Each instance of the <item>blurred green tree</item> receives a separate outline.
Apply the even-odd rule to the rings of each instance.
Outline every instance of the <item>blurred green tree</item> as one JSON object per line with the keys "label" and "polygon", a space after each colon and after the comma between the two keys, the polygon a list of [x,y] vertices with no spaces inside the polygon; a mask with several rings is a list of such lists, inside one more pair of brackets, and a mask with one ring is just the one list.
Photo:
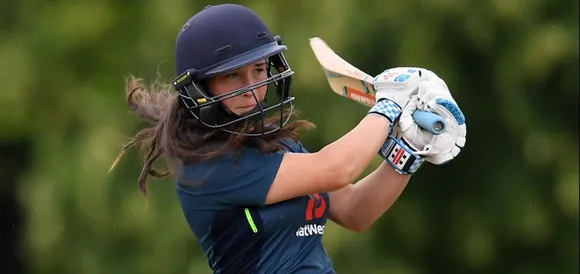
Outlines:
{"label": "blurred green tree", "polygon": [[[363,234],[354,234],[331,224],[324,239],[338,273],[578,273],[578,30],[578,0],[544,1],[496,1],[424,0],[391,2],[375,1],[247,1],[236,1],[257,10],[290,47],[287,56],[296,73],[294,89],[302,116],[318,124],[318,129],[305,134],[304,144],[314,152],[353,128],[367,109],[332,94],[308,46],[308,37],[321,36],[343,57],[372,75],[393,66],[420,66],[432,69],[447,82],[466,115],[468,124],[468,145],[457,160],[445,166],[426,166],[416,175],[401,198],[377,224]],[[182,23],[204,6],[218,1],[191,2],[176,0],[122,1],[49,1],[27,0],[0,3],[0,79],[4,87],[0,97],[0,147],[11,147],[18,143],[19,150],[2,150],[2,175],[15,174],[0,190],[12,194],[24,211],[25,225],[19,228],[23,236],[18,252],[30,273],[210,273],[207,263],[182,217],[170,179],[153,183],[149,204],[140,197],[136,183],[140,166],[136,152],[130,153],[113,174],[106,173],[126,137],[134,133],[141,123],[127,113],[123,90],[125,77],[131,74],[151,80],[159,74],[165,79],[173,77],[173,42]],[[25,165],[27,154],[32,158],[24,174],[11,172]],[[378,158],[368,171],[380,163]]]}

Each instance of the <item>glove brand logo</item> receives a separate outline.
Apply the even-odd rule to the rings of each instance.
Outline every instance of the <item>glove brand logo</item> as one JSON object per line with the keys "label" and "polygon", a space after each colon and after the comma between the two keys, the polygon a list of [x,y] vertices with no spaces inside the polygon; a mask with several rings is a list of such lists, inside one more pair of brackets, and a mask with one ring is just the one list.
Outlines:
{"label": "glove brand logo", "polygon": [[323,198],[318,194],[312,194],[313,198],[310,198],[307,205],[306,210],[306,221],[311,221],[313,220],[322,218],[326,210],[327,205],[325,199]]}
{"label": "glove brand logo", "polygon": [[393,70],[390,69],[386,70],[380,74],[375,78],[375,82],[380,80],[385,81],[390,81],[394,78],[393,82],[400,82],[398,83],[404,82],[412,76],[410,74],[405,74],[407,73],[411,73],[412,74],[418,72],[420,78],[421,76],[421,72],[416,69],[411,68],[406,70],[406,72],[401,73],[401,69],[397,69]]}
{"label": "glove brand logo", "polygon": [[408,154],[403,148],[399,147],[395,147],[392,154],[388,156],[390,157],[388,158],[392,158],[393,163],[394,163],[397,165],[403,165],[404,163],[401,159],[407,160]]}

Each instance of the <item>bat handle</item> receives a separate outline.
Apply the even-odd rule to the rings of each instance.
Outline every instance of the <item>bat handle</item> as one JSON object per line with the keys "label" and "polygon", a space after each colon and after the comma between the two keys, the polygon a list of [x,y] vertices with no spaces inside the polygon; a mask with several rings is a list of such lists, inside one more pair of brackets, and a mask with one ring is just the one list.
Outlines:
{"label": "bat handle", "polygon": [[418,110],[413,113],[413,117],[416,123],[422,128],[428,131],[434,135],[438,135],[445,131],[445,119],[441,116],[431,112]]}

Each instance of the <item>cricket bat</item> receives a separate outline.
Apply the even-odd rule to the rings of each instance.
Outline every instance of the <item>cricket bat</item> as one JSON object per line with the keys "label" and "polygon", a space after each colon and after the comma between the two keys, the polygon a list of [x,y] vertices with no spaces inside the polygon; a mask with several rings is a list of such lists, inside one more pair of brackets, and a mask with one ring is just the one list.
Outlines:
{"label": "cricket bat", "polygon": [[[314,37],[310,39],[310,44],[315,56],[325,72],[328,82],[333,92],[349,99],[370,107],[374,105],[376,91],[373,82],[375,78],[350,64],[338,55],[319,37]],[[442,133],[445,129],[445,123],[444,118],[434,113],[418,110],[412,115],[417,125],[435,135]]]}

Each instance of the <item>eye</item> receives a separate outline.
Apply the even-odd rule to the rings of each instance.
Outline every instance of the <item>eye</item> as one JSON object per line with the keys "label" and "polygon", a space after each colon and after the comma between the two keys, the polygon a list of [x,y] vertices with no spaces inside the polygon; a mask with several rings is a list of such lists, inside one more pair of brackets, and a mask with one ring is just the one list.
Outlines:
{"label": "eye", "polygon": [[254,72],[253,76],[256,81],[262,81],[266,79],[268,77],[267,70],[265,67],[256,67],[254,71]]}
{"label": "eye", "polygon": [[234,73],[232,73],[227,74],[223,77],[227,79],[232,79],[237,77],[239,76],[237,72],[233,72]]}

